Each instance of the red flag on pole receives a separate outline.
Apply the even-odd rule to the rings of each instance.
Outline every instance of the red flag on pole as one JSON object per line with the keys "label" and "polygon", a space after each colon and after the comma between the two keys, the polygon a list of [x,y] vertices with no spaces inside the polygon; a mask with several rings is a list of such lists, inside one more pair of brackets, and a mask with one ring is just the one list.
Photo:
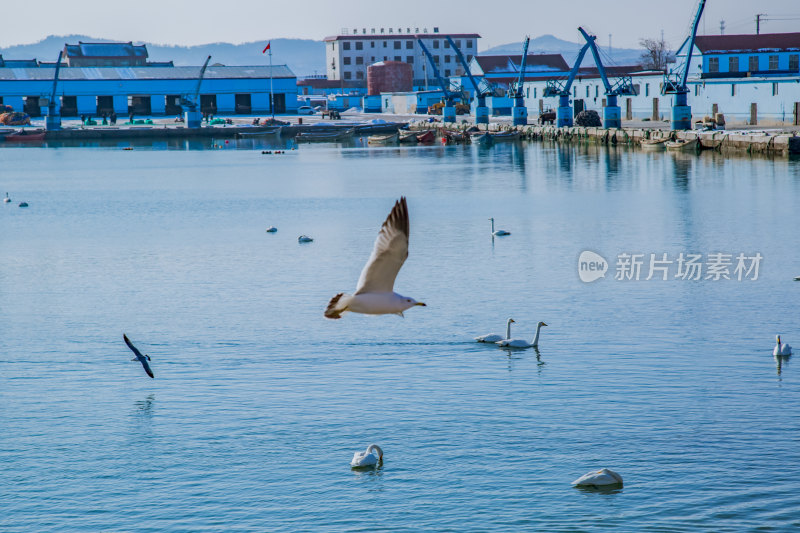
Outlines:
{"label": "red flag on pole", "polygon": [[262,53],[266,53],[266,51],[270,49],[271,45],[271,41],[270,41],[263,50]]}

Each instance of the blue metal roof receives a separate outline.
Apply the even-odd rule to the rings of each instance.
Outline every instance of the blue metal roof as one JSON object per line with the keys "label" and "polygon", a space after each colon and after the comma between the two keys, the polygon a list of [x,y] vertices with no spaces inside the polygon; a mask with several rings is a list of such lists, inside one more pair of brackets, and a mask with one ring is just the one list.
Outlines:
{"label": "blue metal roof", "polygon": [[[168,67],[160,66],[154,67],[134,66],[132,67],[61,67],[59,75],[59,80],[146,80],[197,79],[201,67],[188,66]],[[206,69],[204,79],[264,79],[270,77],[270,66],[211,66]],[[55,68],[46,67],[36,68],[0,68],[0,81],[17,80],[53,80]],[[272,70],[272,78],[296,78],[295,74],[286,65],[273,65]]]}

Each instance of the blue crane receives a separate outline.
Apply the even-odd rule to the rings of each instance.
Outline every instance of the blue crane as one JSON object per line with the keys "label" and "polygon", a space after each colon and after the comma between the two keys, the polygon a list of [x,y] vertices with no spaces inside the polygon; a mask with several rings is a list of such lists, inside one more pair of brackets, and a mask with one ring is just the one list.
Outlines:
{"label": "blue crane", "polygon": [[514,101],[514,106],[512,111],[513,125],[527,125],[527,108],[524,101],[524,94],[523,90],[528,48],[529,47],[530,37],[526,36],[524,43],[521,61],[519,78],[517,82],[510,87],[509,95]]}
{"label": "blue crane", "polygon": [[56,64],[52,88],[47,105],[48,110],[45,122],[45,126],[47,130],[56,130],[61,128],[61,120],[60,109],[57,110],[56,102],[57,94],[57,87],[63,51],[60,50]]}
{"label": "blue crane", "polygon": [[488,108],[486,105],[486,96],[492,93],[493,89],[489,83],[484,78],[480,84],[475,79],[472,75],[468,65],[462,53],[450,36],[448,35],[446,39],[455,52],[467,75],[473,87],[475,94],[476,101],[475,114],[475,118],[476,124],[488,124],[489,120]]}
{"label": "blue crane", "polygon": [[181,95],[180,102],[185,114],[185,123],[188,128],[197,128],[201,127],[202,117],[200,109],[200,98],[199,94],[202,81],[209,62],[211,58],[210,54],[205,61],[200,71],[196,85],[192,93]]}
{"label": "blue crane", "polygon": [[449,83],[445,81],[441,75],[431,54],[421,39],[417,39],[419,44],[434,72],[434,74],[443,92],[443,100],[444,106],[442,110],[443,118],[443,122],[447,123],[451,123],[455,122],[456,118],[455,99],[458,95],[454,92],[450,90]]}
{"label": "blue crane", "polygon": [[570,104],[571,88],[583,59],[591,43],[587,43],[581,49],[571,70],[566,80],[548,80],[545,88],[543,92],[543,97],[548,97],[559,96],[559,106],[557,112],[557,126],[573,126],[572,108]]}
{"label": "blue crane", "polygon": [[706,0],[700,0],[699,4],[691,29],[691,33],[686,43],[687,49],[687,57],[684,65],[677,67],[666,74],[662,88],[662,94],[674,94],[674,98],[672,110],[672,129],[679,130],[691,129],[691,108],[688,104],[688,96],[689,90],[687,85],[687,81],[698,25],[703,12]]}
{"label": "blue crane", "polygon": [[618,95],[635,95],[636,93],[630,76],[623,76],[618,78],[616,82],[612,85],[609,81],[604,65],[603,65],[595,42],[596,36],[587,34],[581,26],[578,29],[590,47],[605,89],[606,98],[606,105],[603,111],[603,128],[621,128],[621,111],[617,101]]}

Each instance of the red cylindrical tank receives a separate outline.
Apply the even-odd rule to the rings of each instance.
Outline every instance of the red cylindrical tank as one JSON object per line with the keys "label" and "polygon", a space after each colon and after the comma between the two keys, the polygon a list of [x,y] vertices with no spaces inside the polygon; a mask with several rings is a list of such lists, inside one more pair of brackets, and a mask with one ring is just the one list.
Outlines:
{"label": "red cylindrical tank", "polygon": [[392,61],[383,61],[370,65],[367,69],[367,86],[369,95],[376,95],[382,92],[400,92],[411,91],[413,79],[412,66],[404,62]]}

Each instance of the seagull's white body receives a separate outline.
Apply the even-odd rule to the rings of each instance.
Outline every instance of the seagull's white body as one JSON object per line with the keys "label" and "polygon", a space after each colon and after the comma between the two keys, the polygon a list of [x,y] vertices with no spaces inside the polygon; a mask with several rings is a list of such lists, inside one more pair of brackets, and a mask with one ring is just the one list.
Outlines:
{"label": "seagull's white body", "polygon": [[9,203],[11,202],[11,198],[9,196],[7,191],[6,196],[4,199],[4,203]]}
{"label": "seagull's white body", "polygon": [[313,238],[310,237],[305,235],[302,235],[298,237],[298,242],[300,243],[304,243],[313,242]]}
{"label": "seagull's white body", "polygon": [[530,342],[523,339],[507,339],[496,342],[497,345],[502,347],[523,349],[533,347],[538,347],[541,327],[548,325],[540,321],[537,326],[536,333],[534,339]]}
{"label": "seagull's white body", "polygon": [[350,466],[354,468],[374,466],[383,462],[383,453],[381,448],[375,444],[370,444],[364,452],[355,452],[350,464]]}
{"label": "seagull's white body", "polygon": [[266,232],[270,233],[274,233],[278,231],[276,227],[272,226],[271,226],[266,229]]}
{"label": "seagull's white body", "polygon": [[501,229],[495,230],[494,223],[494,218],[490,218],[492,231],[492,235],[497,236],[506,236],[511,234],[510,232]]}
{"label": "seagull's white body", "polygon": [[777,335],[776,338],[777,343],[773,351],[773,356],[785,356],[792,355],[792,350],[791,346],[785,343],[781,343],[780,335]]}
{"label": "seagull's white body", "polygon": [[481,336],[475,338],[476,341],[480,343],[495,343],[502,340],[506,339],[510,339],[510,333],[511,323],[515,322],[513,318],[509,318],[507,321],[507,327],[506,336],[504,337],[498,334],[489,334]]}
{"label": "seagull's white body", "polygon": [[623,483],[622,477],[617,473],[609,469],[602,468],[602,470],[590,472],[584,475],[572,482],[572,486],[597,487],[617,485],[621,486]]}
{"label": "seagull's white body", "polygon": [[344,312],[352,312],[366,314],[397,314],[403,316],[403,312],[411,307],[427,305],[393,291],[393,286],[397,275],[408,255],[409,224],[408,211],[405,196],[396,203],[381,228],[374,244],[373,251],[362,271],[354,295],[339,293],[331,299],[324,313],[326,318],[339,319]]}

